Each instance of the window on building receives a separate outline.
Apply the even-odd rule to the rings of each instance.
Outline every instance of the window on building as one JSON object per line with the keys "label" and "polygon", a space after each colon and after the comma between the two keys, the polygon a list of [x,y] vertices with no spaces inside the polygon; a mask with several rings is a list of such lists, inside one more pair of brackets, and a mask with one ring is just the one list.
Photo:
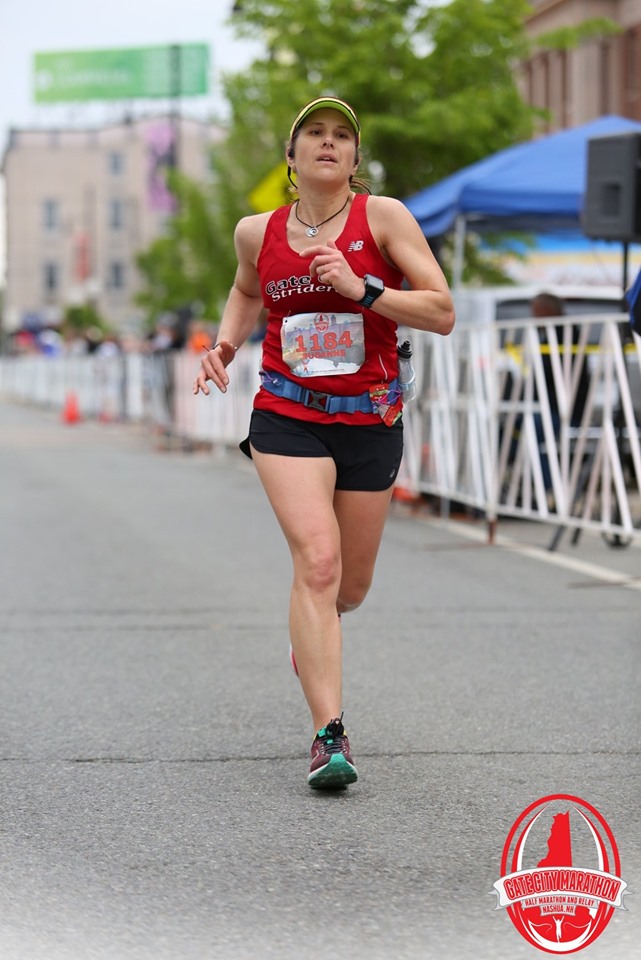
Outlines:
{"label": "window on building", "polygon": [[120,199],[112,199],[109,204],[109,227],[113,230],[119,230],[123,228],[124,224],[124,202]]}
{"label": "window on building", "polygon": [[[528,60],[524,66],[524,72],[525,94],[528,104],[532,105],[534,102],[534,91],[533,68],[532,60]],[[213,166],[213,154],[212,156],[212,168]]]}
{"label": "window on building", "polygon": [[572,109],[570,78],[571,78],[568,52],[565,50],[559,52],[560,82],[560,124],[563,129],[567,128],[571,125]]}
{"label": "window on building", "polygon": [[108,170],[111,175],[118,176],[123,174],[124,170],[124,157],[123,153],[117,151],[113,151],[108,154]]}
{"label": "window on building", "polygon": [[[548,52],[544,52],[541,57],[542,102],[541,105],[546,111],[551,111],[552,106],[551,101],[550,63],[550,56]],[[546,121],[546,129],[549,130],[551,125]]]}
{"label": "window on building", "polygon": [[635,119],[641,116],[640,87],[641,29],[632,29],[626,32],[624,43],[624,102],[627,115]]}
{"label": "window on building", "polygon": [[611,98],[611,45],[609,41],[604,41],[600,47],[599,83],[600,101],[600,113],[605,114],[609,113]]}
{"label": "window on building", "polygon": [[113,261],[109,264],[108,281],[108,287],[113,290],[121,290],[125,288],[125,264],[120,261]]}
{"label": "window on building", "polygon": [[57,200],[48,198],[43,201],[42,208],[42,221],[44,229],[48,231],[53,231],[58,229],[60,225],[59,210],[59,205]]}
{"label": "window on building", "polygon": [[45,294],[50,296],[55,294],[59,291],[60,281],[59,264],[49,261],[43,264],[43,285]]}

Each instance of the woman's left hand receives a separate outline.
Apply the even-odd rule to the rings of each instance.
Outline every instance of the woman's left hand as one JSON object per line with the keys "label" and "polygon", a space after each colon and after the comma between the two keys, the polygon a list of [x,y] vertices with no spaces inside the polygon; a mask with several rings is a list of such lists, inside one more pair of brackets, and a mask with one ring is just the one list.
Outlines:
{"label": "woman's left hand", "polygon": [[302,257],[313,257],[309,268],[310,276],[316,275],[320,283],[334,288],[340,295],[353,300],[360,300],[364,295],[364,281],[355,274],[347,262],[343,254],[338,248],[334,240],[330,239],[327,243],[314,246],[301,253]]}

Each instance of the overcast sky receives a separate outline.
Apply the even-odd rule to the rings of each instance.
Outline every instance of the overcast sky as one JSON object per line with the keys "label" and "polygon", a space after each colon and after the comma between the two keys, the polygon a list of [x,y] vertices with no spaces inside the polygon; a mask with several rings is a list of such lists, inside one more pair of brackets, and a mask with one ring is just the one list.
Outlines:
{"label": "overcast sky", "polygon": [[[230,0],[103,0],[0,0],[0,153],[4,152],[9,128],[58,125],[103,117],[87,106],[35,106],[32,97],[32,66],[34,52],[80,50],[178,43],[207,43],[210,48],[210,96],[192,101],[190,106],[200,115],[213,109],[220,115],[226,115],[221,88],[221,73],[245,69],[260,52],[259,44],[236,40],[232,28],[226,25],[234,3]],[[4,200],[0,181],[0,283],[4,272]],[[117,116],[118,106],[100,107],[110,119]],[[184,112],[189,112],[190,105],[187,101]]]}
{"label": "overcast sky", "polygon": [[81,116],[82,107],[35,106],[32,99],[32,65],[34,53],[44,51],[84,50],[119,47],[194,42],[208,43],[211,53],[211,95],[208,102],[219,110],[223,108],[220,80],[222,72],[245,68],[260,51],[257,44],[235,40],[233,30],[227,24],[233,4],[231,0],[176,0],[169,2],[157,0],[69,0],[0,0],[0,134],[4,148],[8,127],[16,126],[46,125],[48,121]]}

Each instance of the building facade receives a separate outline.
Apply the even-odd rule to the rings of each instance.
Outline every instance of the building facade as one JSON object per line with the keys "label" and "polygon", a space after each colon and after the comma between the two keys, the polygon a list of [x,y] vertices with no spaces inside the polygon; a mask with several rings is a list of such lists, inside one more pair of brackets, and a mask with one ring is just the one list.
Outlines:
{"label": "building facade", "polygon": [[620,32],[615,35],[586,41],[573,50],[540,49],[524,64],[522,76],[523,93],[530,104],[549,112],[550,120],[542,127],[544,133],[581,125],[603,115],[615,114],[641,122],[641,2],[637,0],[531,0],[533,9],[526,21],[526,32],[533,41],[545,34],[567,27],[575,27],[591,19],[606,18],[618,25]]}
{"label": "building facade", "polygon": [[160,117],[134,120],[91,130],[12,130],[3,160],[6,191],[7,269],[3,324],[6,331],[26,325],[57,323],[68,305],[90,303],[116,329],[131,329],[137,326],[141,316],[133,301],[139,285],[134,256],[161,234],[175,204],[166,186],[166,169],[173,164],[190,177],[204,183],[211,178],[211,149],[223,138],[222,128],[184,117]]}

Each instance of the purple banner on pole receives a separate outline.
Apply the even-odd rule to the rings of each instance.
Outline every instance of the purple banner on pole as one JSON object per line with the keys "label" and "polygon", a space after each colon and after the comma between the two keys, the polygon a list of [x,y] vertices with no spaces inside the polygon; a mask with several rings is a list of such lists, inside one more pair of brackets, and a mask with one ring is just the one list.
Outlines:
{"label": "purple banner on pole", "polygon": [[176,139],[174,127],[170,122],[156,123],[147,129],[146,140],[148,161],[147,182],[148,187],[147,192],[149,208],[157,212],[169,214],[174,212],[176,207],[175,198],[169,189],[167,183],[167,173],[169,169],[175,166],[176,146]]}

